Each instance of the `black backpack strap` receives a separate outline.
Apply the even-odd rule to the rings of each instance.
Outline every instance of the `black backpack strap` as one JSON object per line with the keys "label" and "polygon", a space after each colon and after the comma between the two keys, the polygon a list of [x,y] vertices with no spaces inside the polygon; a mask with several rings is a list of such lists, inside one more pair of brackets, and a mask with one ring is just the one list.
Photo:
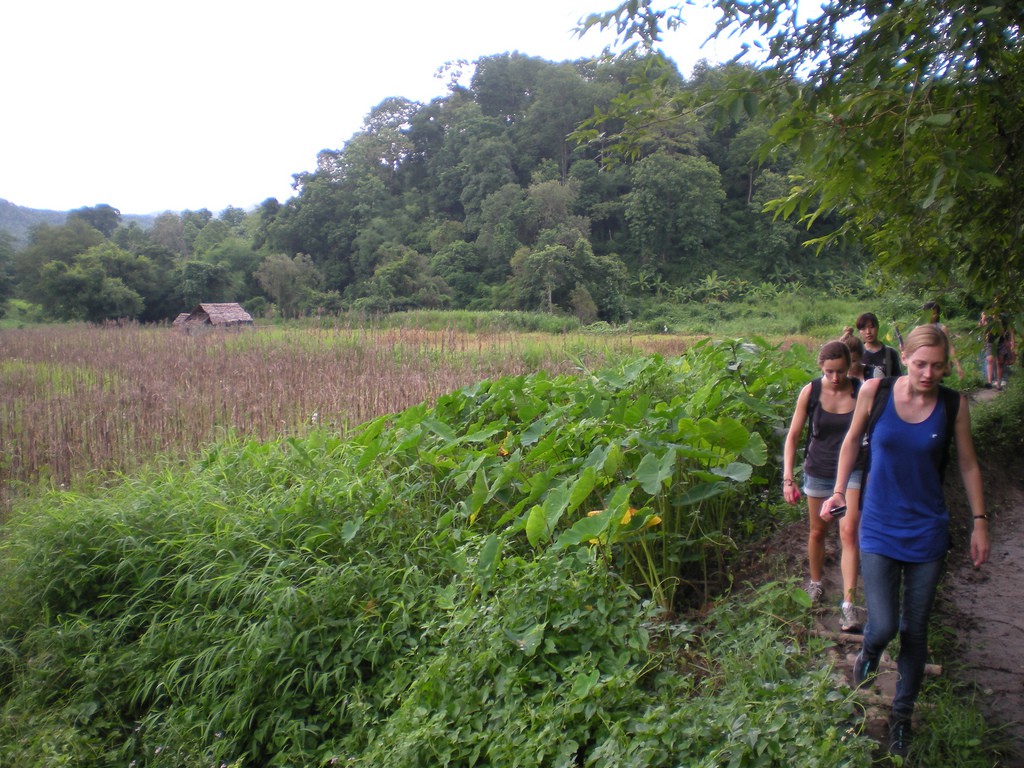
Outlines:
{"label": "black backpack strap", "polygon": [[955,426],[961,401],[961,393],[940,384],[939,393],[945,409],[946,423],[945,445],[940,465],[940,477],[944,478],[950,452],[950,447],[955,437]]}
{"label": "black backpack strap", "polygon": [[810,444],[811,438],[817,434],[816,428],[815,415],[820,403],[820,397],[822,385],[822,381],[820,377],[815,377],[810,383],[810,389],[807,407],[807,419],[808,423],[807,432],[807,438],[805,444],[805,453]]}
{"label": "black backpack strap", "polygon": [[896,349],[887,346],[885,368],[884,372],[886,376],[897,376],[901,374],[902,370],[899,354]]}
{"label": "black backpack strap", "polygon": [[890,393],[897,376],[888,376],[880,380],[874,395],[865,434],[865,444],[870,443],[870,436],[874,427],[888,403]]}

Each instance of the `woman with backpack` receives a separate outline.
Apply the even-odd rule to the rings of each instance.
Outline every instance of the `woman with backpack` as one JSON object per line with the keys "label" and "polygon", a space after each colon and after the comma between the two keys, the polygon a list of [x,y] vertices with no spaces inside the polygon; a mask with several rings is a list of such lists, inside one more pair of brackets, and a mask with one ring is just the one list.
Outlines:
{"label": "woman with backpack", "polygon": [[864,353],[862,360],[865,372],[864,379],[881,378],[892,375],[900,375],[902,371],[899,354],[896,350],[883,344],[878,338],[879,324],[877,316],[871,312],[865,312],[857,317],[855,324],[864,345]]}
{"label": "woman with backpack", "polygon": [[[974,521],[969,548],[975,568],[987,561],[990,547],[981,476],[971,437],[969,412],[966,397],[939,385],[948,370],[950,355],[948,337],[934,325],[919,326],[907,336],[903,353],[906,376],[866,381],[841,448],[834,492],[822,507],[822,516],[827,518],[832,510],[847,505],[857,464],[869,453],[860,528],[861,568],[868,615],[861,652],[854,665],[854,683],[859,686],[876,672],[882,652],[898,632],[900,636],[897,686],[890,720],[889,751],[905,757],[908,751],[911,718],[926,664],[928,622],[949,544],[949,515],[943,495],[943,475],[949,443],[955,439],[958,466]],[[862,450],[863,436],[868,435],[867,450]]]}
{"label": "woman with backpack", "polygon": [[[794,479],[794,466],[800,438],[806,423],[808,428],[803,475],[803,493],[807,497],[809,528],[807,548],[810,576],[807,591],[814,604],[823,596],[822,576],[829,519],[820,514],[822,505],[831,494],[835,484],[839,450],[852,418],[861,381],[849,376],[851,361],[850,348],[842,341],[830,341],[818,353],[818,365],[823,375],[803,387],[798,396],[784,448],[783,493],[787,503],[796,504],[801,496]],[[843,580],[842,629],[847,632],[860,627],[853,603],[858,574],[858,540],[860,470],[855,470],[848,477],[846,511],[839,524],[842,547],[841,566]]]}

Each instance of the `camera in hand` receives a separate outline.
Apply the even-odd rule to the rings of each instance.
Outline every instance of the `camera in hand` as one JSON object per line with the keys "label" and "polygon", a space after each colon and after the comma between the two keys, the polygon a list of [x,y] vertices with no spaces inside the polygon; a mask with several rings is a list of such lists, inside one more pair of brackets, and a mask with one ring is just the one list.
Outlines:
{"label": "camera in hand", "polygon": [[842,517],[846,514],[847,508],[846,504],[832,508],[830,511],[830,514],[833,519],[838,519]]}

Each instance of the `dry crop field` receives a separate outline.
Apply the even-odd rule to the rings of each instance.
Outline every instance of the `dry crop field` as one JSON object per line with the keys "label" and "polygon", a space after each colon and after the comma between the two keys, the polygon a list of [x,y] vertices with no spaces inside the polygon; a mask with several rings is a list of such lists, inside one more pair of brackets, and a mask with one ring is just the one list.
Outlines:
{"label": "dry crop field", "polygon": [[546,370],[554,374],[597,368],[624,355],[653,352],[669,355],[682,353],[685,341],[677,337],[655,337],[456,332],[407,329],[273,327],[188,335],[167,327],[64,325],[0,330],[0,513],[21,490],[39,485],[60,487],[128,472],[157,456],[181,457],[226,435],[263,440],[302,433],[318,423],[343,429],[488,378]]}

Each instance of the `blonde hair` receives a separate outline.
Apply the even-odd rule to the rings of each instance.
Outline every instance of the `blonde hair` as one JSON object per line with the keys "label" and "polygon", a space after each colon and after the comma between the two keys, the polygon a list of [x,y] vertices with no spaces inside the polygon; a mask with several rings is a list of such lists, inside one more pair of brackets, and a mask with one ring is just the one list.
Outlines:
{"label": "blonde hair", "polygon": [[903,348],[903,356],[908,357],[921,347],[941,347],[948,363],[950,355],[949,341],[945,333],[937,326],[929,324],[916,327],[906,337]]}
{"label": "blonde hair", "polygon": [[863,341],[856,335],[853,327],[846,327],[842,335],[839,340],[847,346],[850,351],[851,355],[857,355],[863,358],[864,350]]}

